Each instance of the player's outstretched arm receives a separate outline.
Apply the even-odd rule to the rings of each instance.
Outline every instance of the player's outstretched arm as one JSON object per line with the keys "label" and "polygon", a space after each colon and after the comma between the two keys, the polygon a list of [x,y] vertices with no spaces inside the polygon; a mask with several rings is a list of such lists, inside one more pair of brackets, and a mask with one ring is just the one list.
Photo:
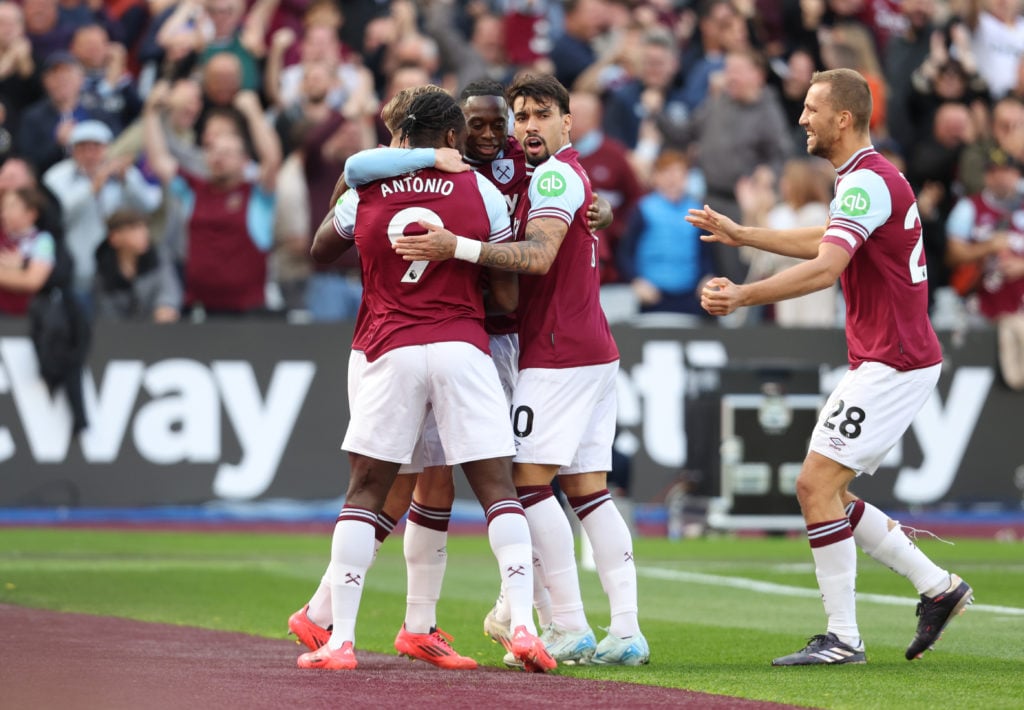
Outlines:
{"label": "player's outstretched arm", "polygon": [[361,151],[350,157],[346,162],[343,177],[349,186],[361,186],[370,182],[400,175],[420,169],[433,167],[445,172],[456,173],[470,170],[470,166],[463,161],[460,152],[451,148],[411,148],[379,147]]}
{"label": "player's outstretched arm", "polygon": [[718,242],[731,246],[748,246],[781,255],[813,260],[818,254],[818,248],[825,231],[825,225],[820,226],[783,230],[742,226],[723,214],[716,211],[706,205],[701,209],[691,209],[685,220],[709,234],[702,234],[701,239],[706,242]]}
{"label": "player's outstretched arm", "polygon": [[723,316],[733,312],[739,307],[769,304],[819,291],[832,285],[849,263],[850,255],[842,247],[822,242],[818,255],[813,259],[797,264],[766,279],[747,284],[738,285],[723,277],[711,278],[705,285],[701,293],[701,305],[710,315]]}

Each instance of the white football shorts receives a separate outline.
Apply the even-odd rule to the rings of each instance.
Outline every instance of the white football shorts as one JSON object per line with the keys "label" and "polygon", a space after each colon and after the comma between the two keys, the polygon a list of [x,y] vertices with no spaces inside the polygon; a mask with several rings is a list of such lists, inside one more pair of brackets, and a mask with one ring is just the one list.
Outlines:
{"label": "white football shorts", "polygon": [[561,466],[560,474],[607,472],[611,467],[611,454],[617,415],[616,380],[619,364],[615,361],[598,365],[560,369],[530,368],[520,371],[513,397],[512,421],[517,451],[514,462]]}
{"label": "white football shorts", "polygon": [[851,469],[858,475],[874,473],[888,453],[902,437],[935,388],[941,369],[941,364],[909,371],[900,371],[879,362],[866,362],[845,374],[826,402],[811,436],[810,449]]}
{"label": "white football shorts", "polygon": [[399,475],[420,473],[427,467],[432,467],[445,465],[445,453],[441,442],[432,406],[427,413],[422,434],[414,449],[411,462],[407,464],[403,464],[398,471]]}
{"label": "white football shorts", "polygon": [[361,351],[351,351],[349,374],[350,421],[342,446],[343,450],[386,461],[410,464],[429,411],[433,410],[439,439],[445,454],[444,464],[454,465],[463,462],[513,455],[515,450],[505,400],[494,364],[490,358],[473,345],[463,342],[442,342],[393,349],[370,363]]}
{"label": "white football shorts", "polygon": [[497,370],[502,387],[510,407],[519,372],[518,362],[519,352],[518,333],[490,335],[489,345],[491,356]]}

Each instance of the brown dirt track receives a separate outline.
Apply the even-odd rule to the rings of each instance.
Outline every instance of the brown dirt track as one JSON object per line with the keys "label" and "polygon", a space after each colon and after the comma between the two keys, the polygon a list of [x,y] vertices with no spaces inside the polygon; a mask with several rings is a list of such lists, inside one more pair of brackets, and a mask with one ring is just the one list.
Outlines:
{"label": "brown dirt track", "polygon": [[287,708],[365,707],[526,708],[550,706],[596,708],[639,708],[658,707],[756,710],[789,706],[701,693],[616,682],[584,680],[562,676],[525,674],[492,667],[470,672],[445,671],[394,656],[359,652],[360,667],[353,672],[301,671],[293,665],[299,649],[292,641],[268,639],[244,634],[0,605],[0,707],[4,710],[159,710],[208,708],[253,710]]}

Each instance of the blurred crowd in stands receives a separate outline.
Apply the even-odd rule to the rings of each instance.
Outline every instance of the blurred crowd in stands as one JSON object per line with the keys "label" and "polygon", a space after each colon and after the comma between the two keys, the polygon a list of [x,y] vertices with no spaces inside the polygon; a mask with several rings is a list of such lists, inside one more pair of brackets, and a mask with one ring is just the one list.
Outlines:
{"label": "blurred crowd in stands", "polygon": [[[737,220],[776,228],[824,223],[835,173],[827,163],[807,157],[798,120],[812,71],[851,67],[866,76],[875,97],[872,129],[875,146],[899,165],[916,191],[928,263],[934,321],[939,328],[1008,320],[1007,331],[1024,352],[1024,216],[1021,164],[1024,158],[1024,22],[1020,0],[305,0],[0,0],[0,314],[25,314],[34,295],[59,283],[89,318],[141,319],[168,322],[214,314],[285,317],[298,322],[354,318],[361,292],[356,250],[329,267],[312,263],[308,249],[348,155],[391,140],[378,112],[402,88],[435,82],[456,94],[469,82],[486,76],[506,83],[520,71],[552,73],[572,91],[573,144],[595,187],[614,207],[615,221],[600,235],[602,278],[611,313],[668,311],[705,323],[696,294],[707,275],[760,279],[788,265],[784,259],[705,244],[682,218],[690,206],[707,203]],[[741,316],[730,325],[774,322],[787,327],[842,326],[842,296],[838,289]]]}

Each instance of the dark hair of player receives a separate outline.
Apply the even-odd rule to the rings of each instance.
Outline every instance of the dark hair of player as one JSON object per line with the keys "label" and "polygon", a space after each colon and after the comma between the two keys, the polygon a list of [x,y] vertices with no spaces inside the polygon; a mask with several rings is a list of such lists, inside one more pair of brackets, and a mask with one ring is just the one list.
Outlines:
{"label": "dark hair of player", "polygon": [[409,112],[400,124],[402,138],[411,147],[443,147],[448,130],[454,130],[458,133],[465,130],[465,120],[462,110],[456,101],[446,93],[432,92],[416,97],[409,108]]}

